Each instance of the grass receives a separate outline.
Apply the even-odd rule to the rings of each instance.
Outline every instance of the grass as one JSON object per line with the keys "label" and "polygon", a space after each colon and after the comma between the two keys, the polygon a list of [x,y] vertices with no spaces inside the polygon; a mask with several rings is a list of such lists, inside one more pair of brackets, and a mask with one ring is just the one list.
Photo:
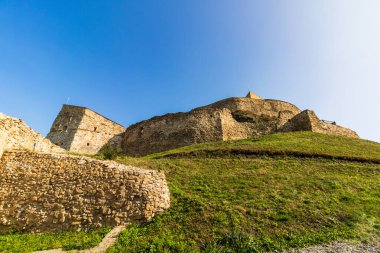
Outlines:
{"label": "grass", "polygon": [[364,160],[368,160],[380,162],[380,144],[375,142],[358,139],[329,135],[307,132],[295,132],[291,133],[280,133],[253,138],[235,141],[231,141],[207,143],[198,144],[147,156],[150,158],[159,158],[173,156],[185,156],[194,155],[199,157],[208,153],[217,153],[224,154],[229,152],[234,154],[242,153],[257,152],[258,154],[273,153],[288,155],[297,154],[312,156],[327,156],[333,158],[359,158]]}
{"label": "grass", "polygon": [[[150,223],[131,225],[120,235],[116,245],[107,252],[263,252],[305,246],[344,239],[365,241],[380,235],[380,165],[376,161],[380,160],[380,144],[367,141],[316,134],[304,132],[300,133],[275,134],[254,139],[226,142],[199,144],[141,158],[117,157],[119,162],[144,168],[164,171],[170,188],[172,205],[164,214],[156,216]],[[100,241],[101,234],[79,233],[25,235],[19,234],[0,236],[0,251],[6,247],[4,252],[31,252],[32,250],[74,245],[82,248],[89,247],[83,237],[95,242],[93,237]],[[337,158],[354,157],[363,159],[359,161],[350,161]],[[303,157],[299,154],[310,154]],[[279,156],[278,151],[284,154]]]}
{"label": "grass", "polygon": [[65,250],[84,249],[93,247],[99,244],[104,236],[111,230],[108,228],[102,228],[104,229],[95,230],[87,232],[73,232],[51,233],[34,233],[28,234],[16,233],[12,233],[4,235],[0,235],[0,252],[6,252],[23,253],[49,249],[62,248]]}
{"label": "grass", "polygon": [[[340,239],[366,240],[380,234],[380,165],[376,163],[356,162],[334,159],[334,157],[357,157],[375,161],[380,158],[380,144],[366,141],[304,132],[305,133],[277,134],[254,139],[226,142],[199,144],[141,158],[118,158],[119,162],[140,167],[165,171],[171,192],[172,207],[162,215],[158,216],[150,223],[132,226],[122,233],[117,243],[109,252],[263,252],[318,244]],[[246,150],[286,151],[283,156],[246,156]],[[302,158],[293,156],[294,152],[317,155],[316,157]],[[238,152],[227,155],[219,150],[227,151],[243,151],[241,156]],[[330,159],[318,157],[319,153],[329,155]],[[211,150],[219,152],[207,152]]]}
{"label": "grass", "polygon": [[203,159],[162,159],[158,160],[140,159],[126,159],[126,163],[147,168],[164,170],[169,181],[172,198],[172,208],[162,215],[157,217],[150,223],[130,227],[120,236],[118,244],[109,252],[258,252],[317,244],[339,239],[365,239],[379,232],[377,227],[380,222],[380,165],[313,159],[244,158],[236,159],[201,158]]}

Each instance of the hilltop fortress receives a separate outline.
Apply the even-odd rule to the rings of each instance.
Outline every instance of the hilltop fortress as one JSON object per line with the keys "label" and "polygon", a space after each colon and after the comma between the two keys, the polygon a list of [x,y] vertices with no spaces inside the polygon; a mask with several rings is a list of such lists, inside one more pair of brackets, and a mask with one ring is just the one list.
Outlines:
{"label": "hilltop fortress", "polygon": [[337,125],[333,122],[322,121],[310,110],[302,111],[292,104],[277,100],[263,99],[250,92],[246,97],[225,99],[206,106],[197,108],[188,112],[168,114],[137,123],[126,128],[85,107],[64,105],[53,124],[46,139],[25,124],[22,120],[13,118],[0,113],[0,191],[0,233],[14,229],[33,232],[72,230],[85,230],[107,226],[124,225],[132,221],[145,222],[170,207],[170,195],[164,172],[143,169],[120,164],[113,161],[104,161],[81,156],[67,154],[67,151],[84,154],[95,154],[104,150],[116,150],[131,156],[140,156],[202,142],[233,140],[255,137],[276,132],[307,131],[358,138],[354,131]]}
{"label": "hilltop fortress", "polygon": [[127,155],[134,156],[141,156],[197,143],[243,139],[278,132],[307,131],[358,138],[357,134],[353,131],[338,125],[334,122],[321,121],[312,110],[302,111],[293,104],[279,100],[263,99],[250,91],[246,97],[239,98],[235,97],[222,100],[209,105],[193,109],[189,112],[168,114],[140,122],[126,128],[87,108],[69,105],[64,105],[53,124],[47,138],[60,147],[73,152],[88,154],[95,154],[105,148],[109,148],[121,151]]}

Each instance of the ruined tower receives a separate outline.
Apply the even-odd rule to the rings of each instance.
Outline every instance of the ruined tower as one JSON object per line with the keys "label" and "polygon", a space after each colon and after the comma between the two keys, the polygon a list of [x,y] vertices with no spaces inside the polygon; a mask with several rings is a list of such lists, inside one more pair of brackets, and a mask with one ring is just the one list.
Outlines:
{"label": "ruined tower", "polygon": [[117,150],[121,150],[122,135],[125,131],[125,127],[124,127],[105,117],[85,107],[69,105],[64,105],[56,118],[47,137],[53,143],[69,151],[84,154],[97,154],[102,148],[109,147]]}

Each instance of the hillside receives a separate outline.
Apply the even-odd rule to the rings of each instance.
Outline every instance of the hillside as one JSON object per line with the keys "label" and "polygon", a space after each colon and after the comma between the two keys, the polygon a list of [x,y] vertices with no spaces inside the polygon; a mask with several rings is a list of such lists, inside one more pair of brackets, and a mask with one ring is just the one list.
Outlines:
{"label": "hillside", "polygon": [[[335,240],[345,239],[366,241],[380,234],[380,144],[368,141],[304,132],[268,135],[259,138],[235,141],[199,144],[141,158],[117,157],[117,161],[126,164],[165,172],[171,193],[172,207],[162,215],[155,217],[151,223],[130,225],[121,235],[117,243],[109,252],[262,252],[318,244]],[[10,252],[29,252],[33,250],[52,247],[81,248],[88,247],[99,241],[99,233],[93,232],[86,234],[80,233],[78,238],[72,239],[72,234],[55,234],[54,246],[50,241],[54,234],[26,235],[17,234],[0,236],[0,248],[6,248]]]}
{"label": "hillside", "polygon": [[279,133],[248,139],[233,141],[215,142],[198,144],[151,155],[146,157],[152,158],[175,157],[210,157],[215,156],[217,157],[229,155],[276,155],[306,157],[321,157],[348,160],[371,161],[376,163],[380,162],[380,145],[379,143],[353,138],[346,138],[338,136],[306,132],[293,132],[291,133]]}
{"label": "hillside", "polygon": [[[380,233],[380,164],[380,144],[356,139],[345,138],[305,132],[268,135],[255,139],[194,145],[150,156],[144,159],[123,158],[118,161],[148,168],[164,170],[168,179],[172,195],[173,205],[170,210],[149,224],[131,227],[123,234],[113,252],[126,248],[129,253],[140,250],[147,251],[153,249],[161,252],[165,250],[180,252],[195,251],[222,252],[239,251],[256,252],[316,244],[340,238],[365,238],[372,233]],[[345,161],[352,158],[359,158],[364,161]]]}

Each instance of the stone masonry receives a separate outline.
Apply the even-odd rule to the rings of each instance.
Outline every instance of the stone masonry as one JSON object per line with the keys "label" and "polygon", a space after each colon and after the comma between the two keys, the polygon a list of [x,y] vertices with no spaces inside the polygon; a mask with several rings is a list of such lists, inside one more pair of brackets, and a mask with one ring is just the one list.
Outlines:
{"label": "stone masonry", "polygon": [[196,143],[231,140],[242,139],[275,132],[285,124],[289,120],[300,112],[298,108],[289,103],[273,100],[267,100],[247,98],[229,98],[210,105],[198,108],[186,113],[181,113],[169,114],[138,123],[127,128],[124,137],[123,149],[127,155],[140,156],[193,144]]}
{"label": "stone masonry", "polygon": [[6,133],[1,131],[0,132],[0,160],[1,158],[5,148],[6,142]]}
{"label": "stone masonry", "polygon": [[123,225],[130,221],[147,221],[170,206],[170,198],[165,176],[162,172],[145,170],[119,164],[115,162],[99,160],[65,154],[65,150],[53,144],[25,124],[22,120],[13,118],[0,113],[0,233],[12,230],[40,232],[41,231],[84,230],[105,226]]}
{"label": "stone masonry", "polygon": [[300,131],[311,131],[320,133],[338,135],[347,137],[358,138],[357,134],[351,130],[332,123],[322,121],[312,112],[308,110],[301,112],[301,110],[291,103],[270,99],[263,99],[250,91],[245,98],[228,98],[203,107],[196,108],[188,112],[172,113],[156,117],[131,125],[127,129],[84,107],[64,105],[61,111],[54,122],[50,132],[47,137],[54,143],[69,151],[86,154],[95,154],[106,147],[120,151],[131,156],[141,156],[189,145],[197,143],[243,139],[279,132]]}
{"label": "stone masonry", "polygon": [[320,120],[314,112],[310,110],[305,110],[300,113],[287,122],[280,130],[284,132],[299,131],[310,131],[319,133],[328,134],[339,135],[353,138],[357,138],[359,137],[356,132],[350,129],[339,126],[332,122],[328,123]]}
{"label": "stone masonry", "polygon": [[133,156],[141,156],[153,153],[160,152],[196,143],[243,139],[278,132],[303,131],[310,131],[327,134],[339,135],[347,137],[358,138],[358,135],[352,130],[330,123],[322,121],[316,116],[314,112],[307,110],[302,112],[299,108],[287,102],[276,100],[266,99],[262,99],[255,94],[250,92],[245,98],[228,98],[203,107],[197,108],[185,113],[180,113],[168,114],[137,123],[127,128],[124,135],[123,148],[124,153]]}
{"label": "stone masonry", "polygon": [[60,153],[65,152],[65,150],[55,145],[41,135],[25,124],[23,120],[14,118],[1,113],[0,114],[0,159],[1,157],[1,150],[27,150],[39,152],[56,153]]}
{"label": "stone masonry", "polygon": [[63,105],[62,109],[55,120],[47,137],[51,141],[57,145],[69,151],[84,154],[95,154],[105,148],[109,148],[114,150],[121,151],[122,134],[126,131],[124,127],[87,108],[83,107],[68,105]]}
{"label": "stone masonry", "polygon": [[146,221],[170,207],[170,199],[168,187],[163,172],[139,169],[109,161],[101,161],[94,159],[63,154],[47,154],[17,151],[4,152],[0,162],[0,232],[5,232],[14,229],[21,231],[31,231],[35,232],[46,231],[84,230],[106,226],[113,226],[125,224],[131,221]]}

